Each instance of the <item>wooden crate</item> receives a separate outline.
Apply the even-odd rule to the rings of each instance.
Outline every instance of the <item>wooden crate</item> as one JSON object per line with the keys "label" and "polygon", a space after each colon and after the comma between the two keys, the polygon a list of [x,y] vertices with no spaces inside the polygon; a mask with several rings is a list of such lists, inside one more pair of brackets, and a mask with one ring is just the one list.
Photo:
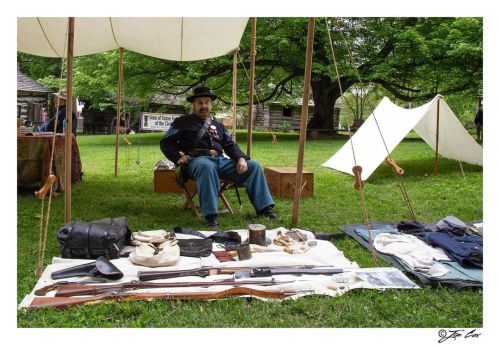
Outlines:
{"label": "wooden crate", "polygon": [[[161,193],[181,193],[182,191],[181,187],[176,183],[175,176],[175,170],[154,170],[154,192]],[[186,186],[187,186],[189,193],[196,191],[196,184],[193,180],[189,180]]]}
{"label": "wooden crate", "polygon": [[[293,198],[295,191],[295,184],[297,169],[294,167],[271,167],[267,168],[264,168],[264,172],[270,191],[273,196]],[[302,181],[303,187],[301,197],[313,197],[314,181],[314,174],[311,172],[303,171],[303,177]]]}

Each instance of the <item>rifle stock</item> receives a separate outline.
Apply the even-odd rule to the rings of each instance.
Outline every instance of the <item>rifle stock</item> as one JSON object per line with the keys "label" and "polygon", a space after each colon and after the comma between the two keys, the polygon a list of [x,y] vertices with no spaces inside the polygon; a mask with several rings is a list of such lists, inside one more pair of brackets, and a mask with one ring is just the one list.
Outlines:
{"label": "rifle stock", "polygon": [[299,292],[294,290],[259,290],[243,287],[235,287],[230,289],[218,292],[202,292],[180,293],[108,293],[95,296],[81,297],[35,297],[27,308],[29,310],[34,310],[46,307],[53,307],[57,309],[62,310],[72,306],[101,303],[102,302],[116,300],[150,300],[154,299],[177,300],[207,300],[235,296],[250,296],[274,299],[280,299]]}

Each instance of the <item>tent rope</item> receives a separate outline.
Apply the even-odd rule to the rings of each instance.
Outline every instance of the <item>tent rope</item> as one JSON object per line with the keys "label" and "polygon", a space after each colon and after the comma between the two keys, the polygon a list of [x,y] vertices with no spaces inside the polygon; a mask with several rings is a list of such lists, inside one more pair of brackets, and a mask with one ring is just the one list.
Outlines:
{"label": "tent rope", "polygon": [[[37,21],[43,34],[45,38],[45,39],[54,53],[57,57],[61,58],[61,57],[56,50],[49,39],[44,29],[39,17],[37,17]],[[65,41],[64,46],[66,43]]]}
{"label": "tent rope", "polygon": [[[47,239],[48,227],[50,220],[51,206],[53,191],[53,182],[56,180],[52,178],[55,144],[55,140],[57,131],[57,127],[59,119],[59,110],[60,108],[59,97],[56,97],[56,113],[54,121],[54,128],[52,136],[52,141],[50,159],[48,179],[46,183],[50,183],[50,188],[48,192],[47,212],[44,215],[45,203],[45,193],[39,193],[45,186],[34,194],[42,198],[40,217],[39,234],[39,240],[37,262],[36,275],[38,278],[42,275],[43,271],[46,246]],[[63,54],[61,58],[61,73],[58,85],[58,93],[61,93],[61,84],[64,74],[65,59]],[[65,39],[64,46],[64,53],[66,50],[66,45],[67,39]],[[69,26],[67,26],[65,38],[67,38]],[[49,40],[50,47],[52,47],[52,45]],[[48,40],[47,36],[44,37]]]}
{"label": "tent rope", "polygon": [[[278,151],[278,156],[282,158],[284,162],[285,166],[290,166],[290,164],[288,160],[286,155],[283,152],[281,146],[279,146],[278,141],[276,135],[273,134],[272,139],[272,144],[275,144]],[[257,101],[258,105],[258,106],[261,110],[263,117],[265,112],[262,104],[258,96],[258,95],[256,91],[254,95]],[[238,51],[237,54],[240,59],[239,63],[243,66],[243,69],[248,80],[250,80],[249,74],[246,68]],[[257,91],[257,87],[256,90]]]}
{"label": "tent rope", "polygon": [[108,17],[109,19],[110,26],[113,38],[117,46],[117,48],[121,48],[121,46],[117,41],[115,33],[113,24],[112,19],[111,17]]}
{"label": "tent rope", "polygon": [[[240,61],[239,62],[243,67],[243,69],[248,80],[250,80],[250,77],[248,72],[242,60],[243,60],[238,50],[237,54],[239,58]],[[264,109],[257,94],[257,92],[256,91],[254,95],[257,100],[258,105],[260,108],[262,112],[263,115],[264,113]]]}
{"label": "tent rope", "polygon": [[[394,165],[391,165],[393,173],[395,176],[402,195],[410,214],[410,217],[414,220],[416,220],[416,215],[406,188],[403,180],[397,169],[395,169]],[[338,30],[345,48],[348,53],[349,58],[349,62],[353,68],[360,83],[362,88],[366,87],[365,86],[359,72],[355,67],[353,61],[353,55],[351,50],[347,44],[347,41],[342,31]],[[383,144],[387,153],[387,157],[392,160],[393,160],[389,151],[384,137],[378,122],[375,112],[375,110],[369,99],[367,97],[366,101],[371,112],[373,116],[375,122]],[[339,27],[340,25],[336,17],[334,19]],[[329,34],[329,30],[328,23],[325,18],[327,26],[327,30]]]}
{"label": "tent rope", "polygon": [[[356,157],[353,143],[352,138],[352,133],[350,129],[349,123],[347,123],[348,132],[351,144],[351,148],[353,156],[355,166],[353,168],[353,172],[355,175],[356,181],[354,187],[359,191],[360,195],[361,206],[363,213],[364,222],[367,228],[368,234],[368,238],[370,245],[372,257],[373,262],[375,266],[379,266],[378,258],[377,258],[375,250],[371,233],[371,227],[369,219],[368,211],[366,203],[365,195],[363,183],[361,179],[361,175],[362,167],[357,165]],[[339,89],[341,96],[346,103],[347,101],[344,95],[343,89],[341,84],[337,61],[335,52],[333,47],[333,43],[330,32],[330,28],[328,24],[327,18],[325,16],[325,22],[329,39],[330,46],[332,53]]]}

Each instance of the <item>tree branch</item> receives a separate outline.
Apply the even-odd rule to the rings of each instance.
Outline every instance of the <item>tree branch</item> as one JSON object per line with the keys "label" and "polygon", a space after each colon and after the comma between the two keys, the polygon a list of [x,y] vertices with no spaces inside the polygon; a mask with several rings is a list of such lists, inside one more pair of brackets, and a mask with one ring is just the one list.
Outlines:
{"label": "tree branch", "polygon": [[[260,103],[263,103],[273,98],[279,90],[283,88],[286,83],[290,80],[300,76],[299,74],[291,74],[286,78],[282,80],[275,86],[270,94],[264,98],[260,100]],[[223,103],[227,105],[232,104],[232,102],[227,101],[221,97],[219,97],[219,100]],[[245,103],[237,103],[237,106],[244,106],[250,104],[247,102]],[[256,104],[255,101],[254,104]]]}

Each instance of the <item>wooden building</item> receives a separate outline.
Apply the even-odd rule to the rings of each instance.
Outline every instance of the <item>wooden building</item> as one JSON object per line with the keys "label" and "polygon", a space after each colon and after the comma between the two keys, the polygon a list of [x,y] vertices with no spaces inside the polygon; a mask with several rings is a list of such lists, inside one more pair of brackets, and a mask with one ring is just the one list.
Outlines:
{"label": "wooden building", "polygon": [[[300,125],[302,109],[302,104],[287,105],[283,105],[274,101],[273,103],[258,105],[258,104],[254,106],[253,124],[255,128],[260,128],[275,131],[281,131],[286,128],[295,131],[300,131]],[[340,109],[335,107],[334,112],[334,128],[338,129]],[[314,111],[314,103],[311,101],[308,108],[308,121],[313,117]]]}
{"label": "wooden building", "polygon": [[[98,109],[93,109],[87,100],[87,102],[82,114],[84,119],[83,126],[83,134],[111,134],[115,133],[116,117],[116,109],[110,107],[102,110]],[[130,128],[137,132],[139,129],[139,118],[141,112],[160,112],[174,114],[186,114],[187,110],[185,107],[178,104],[167,103],[157,98],[153,97],[150,103],[138,110],[131,111],[131,114],[128,110],[132,105],[136,110],[138,101],[133,99],[126,101],[129,104],[125,106],[126,119],[122,118],[120,122],[121,126]]]}
{"label": "wooden building", "polygon": [[35,125],[41,124],[41,120],[42,108],[48,108],[48,95],[53,92],[46,88],[41,84],[29,77],[25,75],[18,70],[17,73],[17,117],[30,121]]}

